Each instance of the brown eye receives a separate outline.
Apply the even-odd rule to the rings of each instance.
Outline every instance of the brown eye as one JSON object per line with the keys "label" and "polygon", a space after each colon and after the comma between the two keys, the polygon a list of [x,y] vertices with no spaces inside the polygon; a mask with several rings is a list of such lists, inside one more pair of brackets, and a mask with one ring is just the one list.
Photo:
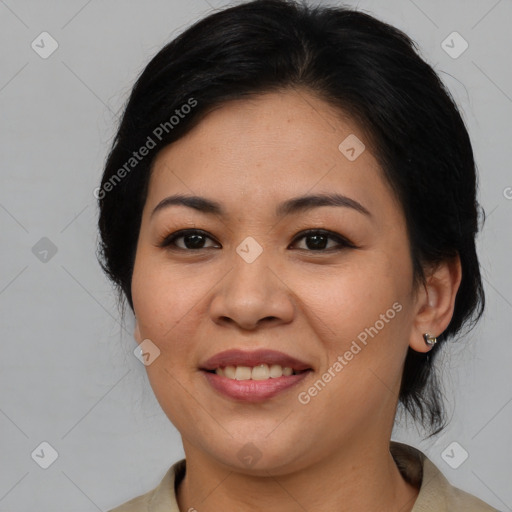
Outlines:
{"label": "brown eye", "polygon": [[[300,250],[318,251],[322,251],[326,252],[334,250],[339,250],[342,248],[355,248],[354,244],[353,244],[345,238],[335,233],[328,231],[315,229],[317,230],[310,230],[303,232],[295,238],[293,244],[296,244],[298,240],[306,239],[306,247],[299,247]],[[335,242],[334,246],[328,247],[329,241],[333,241]]]}
{"label": "brown eye", "polygon": [[[205,241],[213,239],[202,230],[180,230],[164,238],[161,244],[160,242],[158,247],[182,250],[197,250],[211,248],[211,246],[205,246]],[[182,245],[176,243],[177,241],[183,239]]]}

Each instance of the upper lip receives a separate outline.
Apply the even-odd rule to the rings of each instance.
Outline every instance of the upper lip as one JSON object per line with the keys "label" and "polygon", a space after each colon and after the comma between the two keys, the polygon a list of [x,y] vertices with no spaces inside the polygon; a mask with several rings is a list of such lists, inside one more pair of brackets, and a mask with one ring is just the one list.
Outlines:
{"label": "upper lip", "polygon": [[236,349],[230,349],[216,354],[201,364],[200,369],[209,371],[214,370],[220,367],[233,366],[247,366],[251,367],[266,363],[267,365],[277,364],[283,367],[289,367],[297,371],[312,369],[310,364],[278,351],[263,349],[252,351],[247,351]]}

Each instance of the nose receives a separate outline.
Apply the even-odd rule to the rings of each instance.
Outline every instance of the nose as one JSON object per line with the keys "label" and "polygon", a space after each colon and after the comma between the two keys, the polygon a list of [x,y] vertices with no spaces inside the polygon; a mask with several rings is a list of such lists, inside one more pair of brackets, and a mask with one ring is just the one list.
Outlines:
{"label": "nose", "polygon": [[262,255],[250,264],[237,256],[232,269],[221,282],[210,305],[211,318],[215,323],[224,325],[233,324],[244,330],[253,330],[263,323],[285,324],[292,321],[295,309],[292,292],[288,285],[281,279],[277,270],[273,269],[271,263]]}

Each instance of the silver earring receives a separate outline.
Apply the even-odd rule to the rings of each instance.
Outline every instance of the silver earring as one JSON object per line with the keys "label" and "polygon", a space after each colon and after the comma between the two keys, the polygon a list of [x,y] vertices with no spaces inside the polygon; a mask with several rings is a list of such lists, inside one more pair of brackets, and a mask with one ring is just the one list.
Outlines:
{"label": "silver earring", "polygon": [[424,340],[427,345],[432,346],[436,344],[437,340],[438,339],[434,336],[428,333],[424,333],[423,336]]}

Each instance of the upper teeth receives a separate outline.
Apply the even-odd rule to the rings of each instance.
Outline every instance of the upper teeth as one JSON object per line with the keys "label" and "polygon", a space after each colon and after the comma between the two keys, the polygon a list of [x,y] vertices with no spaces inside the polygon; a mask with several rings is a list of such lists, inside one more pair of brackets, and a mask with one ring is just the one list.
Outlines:
{"label": "upper teeth", "polygon": [[227,366],[223,368],[217,368],[215,372],[218,375],[237,380],[264,380],[270,378],[277,378],[283,376],[288,376],[294,373],[293,369],[289,367],[283,367],[277,364],[268,365],[266,364],[262,364],[251,368],[247,366]]}

